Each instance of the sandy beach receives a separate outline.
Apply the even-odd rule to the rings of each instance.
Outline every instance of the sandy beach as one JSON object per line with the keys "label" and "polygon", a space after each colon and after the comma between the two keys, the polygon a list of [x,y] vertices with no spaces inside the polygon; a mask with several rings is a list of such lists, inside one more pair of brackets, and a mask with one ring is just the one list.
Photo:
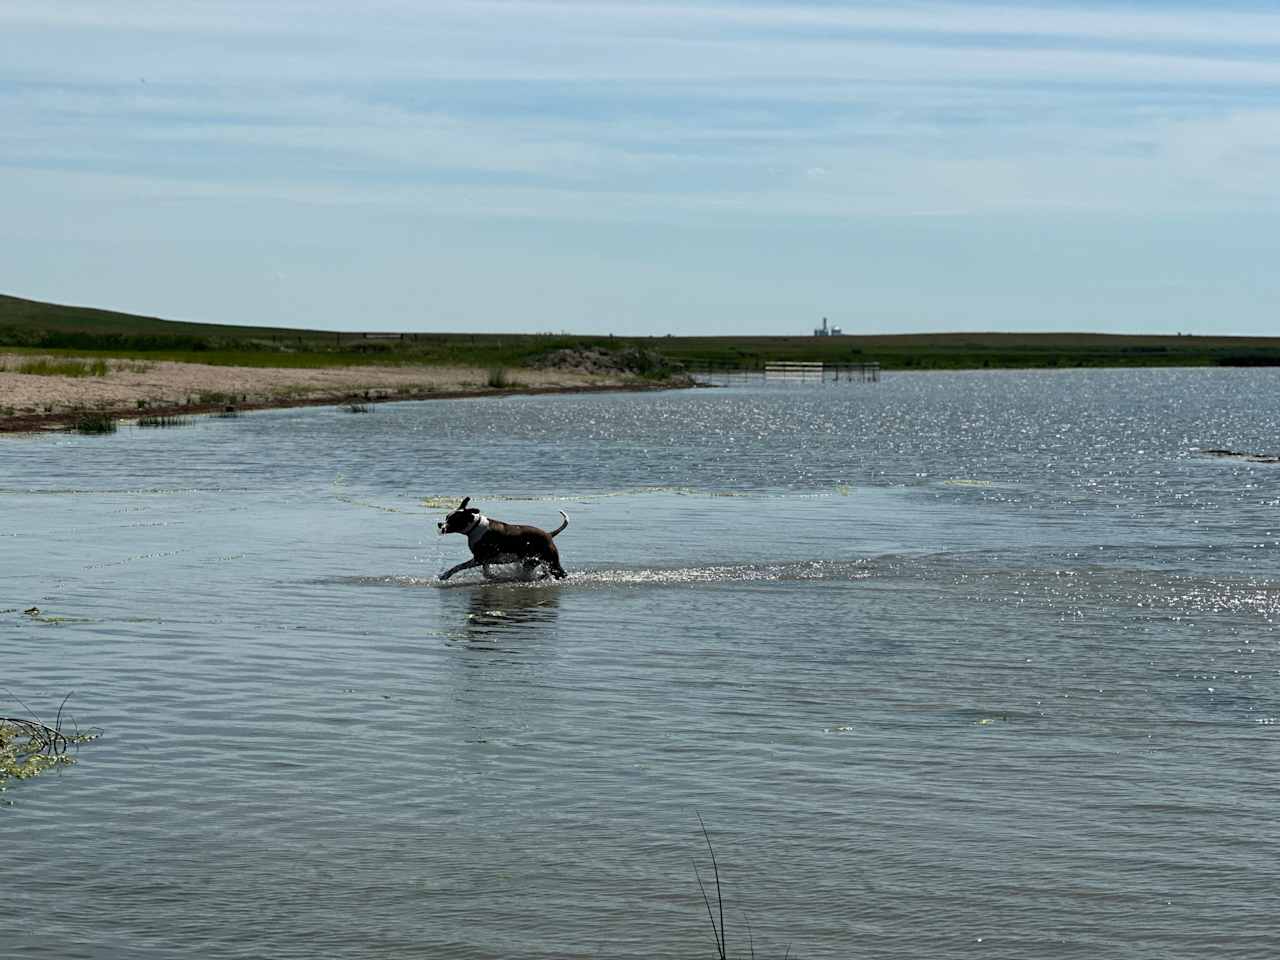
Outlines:
{"label": "sandy beach", "polygon": [[76,358],[0,354],[0,431],[22,431],[60,427],[87,410],[125,417],[164,413],[200,413],[232,407],[244,410],[286,406],[349,402],[355,399],[379,401],[521,392],[545,392],[639,388],[646,385],[626,376],[563,370],[509,370],[510,386],[499,389],[490,387],[488,370],[467,367],[369,366],[300,369],[226,366],[165,361],[107,360],[102,375],[70,376],[17,372],[42,358],[59,364]]}

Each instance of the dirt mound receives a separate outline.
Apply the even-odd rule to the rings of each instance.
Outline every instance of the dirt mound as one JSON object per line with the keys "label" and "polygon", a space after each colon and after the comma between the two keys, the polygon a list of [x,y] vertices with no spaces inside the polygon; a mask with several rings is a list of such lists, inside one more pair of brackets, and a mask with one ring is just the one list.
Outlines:
{"label": "dirt mound", "polygon": [[671,378],[683,374],[683,366],[673,361],[654,350],[638,347],[628,347],[618,350],[611,350],[598,347],[581,347],[554,350],[532,361],[531,366],[540,369],[550,369],[591,374],[615,374],[634,375],[655,378]]}

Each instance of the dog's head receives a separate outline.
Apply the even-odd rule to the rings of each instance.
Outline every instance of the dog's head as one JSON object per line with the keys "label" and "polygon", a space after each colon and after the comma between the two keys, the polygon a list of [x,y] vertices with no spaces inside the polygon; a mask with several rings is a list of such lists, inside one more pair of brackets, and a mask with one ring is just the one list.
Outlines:
{"label": "dog's head", "polygon": [[466,534],[474,527],[480,517],[480,511],[475,508],[468,508],[470,497],[463,499],[459,507],[448,514],[444,520],[437,523],[439,535],[454,533]]}

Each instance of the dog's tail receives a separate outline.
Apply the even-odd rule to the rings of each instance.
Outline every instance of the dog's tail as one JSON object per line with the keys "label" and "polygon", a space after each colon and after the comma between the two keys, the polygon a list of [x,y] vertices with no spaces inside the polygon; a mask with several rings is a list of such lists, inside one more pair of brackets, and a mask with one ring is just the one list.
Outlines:
{"label": "dog's tail", "polygon": [[563,519],[562,524],[548,535],[553,538],[557,536],[561,532],[569,525],[569,519],[567,515],[564,511],[558,511]]}

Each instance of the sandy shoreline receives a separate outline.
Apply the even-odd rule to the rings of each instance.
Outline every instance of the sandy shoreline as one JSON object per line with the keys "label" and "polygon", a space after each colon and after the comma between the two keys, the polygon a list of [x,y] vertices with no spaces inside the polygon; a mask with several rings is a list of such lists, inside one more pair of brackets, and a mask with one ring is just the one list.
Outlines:
{"label": "sandy shoreline", "polygon": [[[231,407],[242,410],[292,406],[334,404],[356,400],[403,400],[508,394],[643,389],[652,385],[630,377],[561,370],[510,370],[511,386],[498,389],[488,386],[488,370],[467,367],[371,366],[297,369],[221,366],[163,361],[107,360],[106,375],[81,377],[16,372],[21,365],[42,359],[37,356],[0,353],[0,432],[21,432],[66,426],[87,410],[122,417],[219,411]],[[46,358],[61,363],[73,358]]]}

